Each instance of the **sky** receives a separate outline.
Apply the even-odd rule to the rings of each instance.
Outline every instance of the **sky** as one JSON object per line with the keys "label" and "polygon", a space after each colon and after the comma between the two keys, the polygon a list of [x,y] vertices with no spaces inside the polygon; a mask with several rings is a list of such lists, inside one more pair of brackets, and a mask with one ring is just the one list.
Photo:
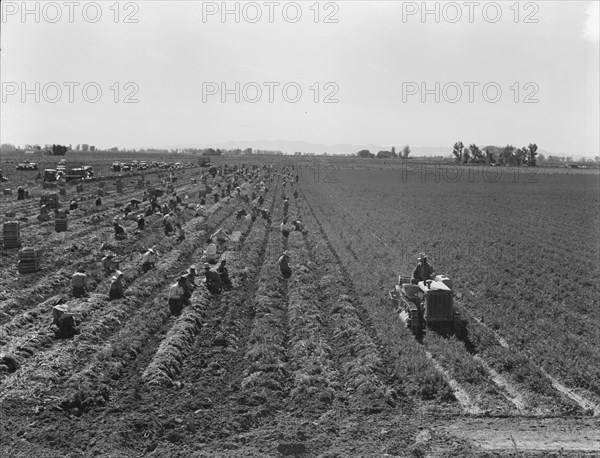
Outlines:
{"label": "sky", "polygon": [[2,92],[0,142],[16,144],[93,144],[100,148],[120,148],[206,146],[229,141],[283,140],[326,144],[448,146],[459,140],[466,144],[523,146],[535,141],[539,148],[560,156],[600,156],[599,1],[474,2],[345,1],[331,2],[232,2],[154,1],[118,2],[2,2],[0,69]]}

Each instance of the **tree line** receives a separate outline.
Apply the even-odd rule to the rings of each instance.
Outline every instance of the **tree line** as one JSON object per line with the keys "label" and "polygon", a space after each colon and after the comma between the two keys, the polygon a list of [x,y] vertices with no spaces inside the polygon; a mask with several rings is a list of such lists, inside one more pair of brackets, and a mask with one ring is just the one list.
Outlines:
{"label": "tree line", "polygon": [[469,163],[494,164],[502,165],[523,166],[523,165],[532,166],[537,165],[538,147],[535,143],[530,143],[527,147],[517,148],[511,145],[507,145],[503,147],[490,146],[486,147],[482,150],[476,144],[472,144],[466,147],[461,140],[454,144],[452,153],[456,162],[464,164]]}

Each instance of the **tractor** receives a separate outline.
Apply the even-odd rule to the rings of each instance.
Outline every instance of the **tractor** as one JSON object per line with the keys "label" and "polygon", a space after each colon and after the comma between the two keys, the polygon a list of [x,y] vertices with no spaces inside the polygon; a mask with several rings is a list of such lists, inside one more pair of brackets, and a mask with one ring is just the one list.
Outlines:
{"label": "tractor", "polygon": [[466,332],[465,322],[454,305],[454,296],[451,279],[443,275],[436,275],[433,280],[420,281],[416,284],[412,284],[409,276],[400,276],[398,283],[393,290],[389,292],[390,298],[400,317],[415,336],[421,336],[427,327],[442,333],[451,333],[462,339]]}

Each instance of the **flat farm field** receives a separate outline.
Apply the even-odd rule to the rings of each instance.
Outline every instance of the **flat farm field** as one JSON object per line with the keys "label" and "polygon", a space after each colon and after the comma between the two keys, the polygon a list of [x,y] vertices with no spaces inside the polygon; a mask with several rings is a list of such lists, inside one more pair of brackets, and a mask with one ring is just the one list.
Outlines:
{"label": "flat farm field", "polygon": [[[235,213],[250,206],[234,196],[209,205],[205,218],[187,214],[181,217],[187,236],[181,244],[163,234],[159,218],[149,217],[145,231],[136,231],[134,220],[125,220],[130,236],[115,242],[110,224],[124,202],[141,194],[133,176],[120,194],[109,179],[104,186],[111,191],[100,208],[92,205],[99,183],[86,183],[79,209],[70,215],[68,232],[54,233],[54,223],[35,220],[36,205],[2,195],[2,205],[20,217],[25,244],[43,248],[41,271],[23,276],[16,271],[17,250],[5,250],[0,261],[0,456],[245,457],[297,456],[316,457],[455,457],[600,456],[600,344],[598,211],[599,182],[597,172],[546,171],[533,174],[523,170],[448,168],[379,160],[296,160],[281,158],[230,163],[278,167],[261,206],[271,212],[272,220],[237,218]],[[466,335],[459,338],[429,330],[419,340],[406,328],[388,296],[399,275],[410,275],[420,252],[427,252],[436,272],[453,278],[456,305],[466,321]],[[234,288],[214,297],[201,285],[180,317],[171,316],[167,304],[168,287],[187,266],[200,263],[207,233],[220,226],[240,235],[222,255],[227,260]],[[57,341],[50,332],[51,306],[60,297],[84,315],[79,336]],[[107,249],[119,255],[126,282],[126,298],[110,301],[105,297],[109,281],[97,264]],[[199,168],[177,172],[176,190],[192,206],[199,202]],[[85,267],[91,280],[89,298],[72,299],[69,278],[78,267]],[[138,268],[143,251],[154,244],[162,255],[155,269],[143,274]],[[278,226],[285,215],[302,221],[308,232],[293,231],[284,239]],[[291,278],[280,276],[277,260],[284,249],[290,254]],[[166,176],[147,175],[158,186]],[[283,167],[299,180],[284,180]],[[71,185],[64,200],[79,194]],[[283,205],[283,193],[290,198],[289,208]]]}

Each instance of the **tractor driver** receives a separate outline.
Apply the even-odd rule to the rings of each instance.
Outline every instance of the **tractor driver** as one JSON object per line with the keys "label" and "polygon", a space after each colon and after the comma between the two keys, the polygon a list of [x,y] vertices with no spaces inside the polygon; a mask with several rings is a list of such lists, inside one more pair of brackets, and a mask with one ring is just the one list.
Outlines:
{"label": "tractor driver", "polygon": [[427,262],[427,254],[421,253],[418,259],[418,263],[412,275],[411,284],[418,284],[419,281],[423,281],[435,278],[435,273],[433,267]]}

